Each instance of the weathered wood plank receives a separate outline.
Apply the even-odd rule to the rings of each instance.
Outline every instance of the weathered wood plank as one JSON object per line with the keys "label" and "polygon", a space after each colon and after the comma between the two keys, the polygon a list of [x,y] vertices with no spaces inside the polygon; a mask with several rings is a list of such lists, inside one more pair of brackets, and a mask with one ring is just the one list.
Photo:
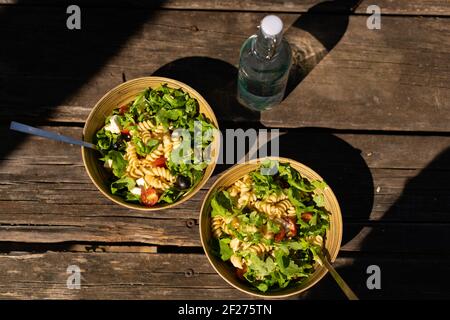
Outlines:
{"label": "weathered wood plank", "polygon": [[[319,52],[314,58],[306,60],[319,60],[316,66],[285,100],[281,106],[261,115],[261,122],[268,125],[277,124],[284,127],[305,126],[329,127],[344,129],[368,129],[426,131],[441,131],[448,132],[450,115],[450,91],[449,84],[450,69],[441,66],[441,62],[450,58],[450,42],[443,38],[449,39],[450,31],[449,24],[441,25],[446,20],[438,19],[410,18],[406,19],[384,18],[381,32],[375,32],[364,27],[365,21],[350,18],[347,30],[341,39],[338,31],[333,35],[319,27],[319,20],[309,19],[305,28],[317,36],[315,38],[308,35],[303,45],[311,44],[313,52]],[[302,31],[292,30],[293,38],[301,39]],[[329,40],[322,41],[321,46],[315,43],[322,37]],[[430,33],[416,32],[419,26]],[[300,49],[302,40],[293,44]],[[336,26],[343,22],[335,19]],[[304,63],[315,65],[316,61]],[[445,120],[440,122],[435,116]],[[320,52],[325,55],[322,61]],[[335,41],[339,41],[334,48]]]}
{"label": "weathered wood plank", "polygon": [[[444,18],[419,18],[383,17],[382,30],[367,30],[365,16],[353,16],[348,19],[340,15],[299,16],[294,14],[281,14],[287,25],[296,22],[297,34],[305,30],[304,41],[296,44],[307,49],[313,47],[312,56],[320,60],[325,53],[331,50],[287,98],[280,107],[260,115],[251,114],[238,106],[235,98],[236,88],[236,69],[240,46],[244,39],[253,32],[264,13],[181,11],[171,10],[139,15],[139,10],[125,9],[119,13],[113,10],[87,9],[84,28],[77,34],[65,29],[65,17],[58,9],[48,8],[44,9],[8,7],[8,18],[1,22],[0,37],[11,44],[0,53],[0,115],[2,119],[38,119],[42,122],[49,121],[83,122],[94,104],[105,92],[125,79],[154,74],[177,78],[193,86],[207,98],[220,120],[261,122],[265,125],[275,127],[327,127],[345,129],[362,129],[448,132],[450,91],[449,55],[450,49],[449,25]],[[117,27],[117,20],[123,27],[137,13],[140,21],[127,29]],[[31,54],[30,47],[36,48]]]}
{"label": "weathered wood plank", "polygon": [[[74,253],[48,252],[42,254],[0,255],[0,298],[5,299],[178,299],[247,299],[251,298],[230,286],[215,273],[204,255],[194,254],[100,253]],[[393,298],[413,298],[417,299],[432,298],[448,298],[448,292],[439,290],[434,284],[438,282],[444,287],[450,282],[448,257],[413,256],[405,256],[395,257],[375,255],[371,256],[357,256],[338,258],[334,265],[348,283],[362,299]],[[323,280],[305,294],[293,299],[346,299],[328,274]],[[382,274],[381,279],[381,290],[368,290],[366,286],[366,268],[373,264],[380,266]],[[82,276],[80,289],[68,289],[66,283],[69,275],[66,271],[69,265],[78,265]],[[417,277],[417,273],[429,275],[426,277]]]}
{"label": "weathered wood plank", "polygon": [[[214,1],[210,0],[184,1],[186,0],[167,0],[159,2],[159,7],[163,9],[211,10],[242,11],[286,12],[305,12],[314,7],[319,12],[347,12],[348,5],[360,2],[355,0],[338,1],[331,7],[321,8],[318,4],[332,1],[314,0],[299,0],[293,1],[271,0],[253,0],[249,1],[229,0]],[[386,0],[378,0],[377,4],[382,10],[382,14],[435,15],[450,15],[450,9],[448,3],[444,0],[411,1],[405,0],[392,1]],[[120,7],[142,7],[155,6],[155,4],[135,1],[120,1],[118,4],[110,1],[91,1],[84,0],[76,2],[84,7],[104,5],[110,7],[116,5]],[[366,0],[357,6],[356,14],[365,14],[368,6],[374,3],[370,1]],[[53,5],[57,4],[62,5],[68,1],[62,0],[47,0],[43,1],[39,1],[40,5]],[[0,0],[0,4],[7,4],[14,5],[18,3],[21,5],[27,4],[29,1],[4,0]]]}
{"label": "weathered wood plank", "polygon": [[[408,251],[426,250],[428,245],[434,247],[435,238],[425,237],[430,233],[437,234],[439,247],[446,251],[450,204],[447,183],[450,178],[449,156],[450,137],[365,135],[314,133],[300,133],[283,134],[280,139],[280,154],[299,160],[317,170],[333,188],[340,201],[344,216],[345,234],[345,243],[363,232],[357,239],[343,247],[348,251]],[[196,223],[201,203],[206,192],[219,173],[190,201],[183,206],[159,212],[148,213],[124,209],[104,198],[91,183],[84,170],[79,148],[36,137],[29,137],[21,144],[17,144],[18,133],[10,133],[3,128],[7,148],[12,151],[0,161],[0,239],[5,241],[40,242],[84,241],[111,242],[139,242],[160,245],[200,246]],[[81,133],[81,128],[65,127],[45,127],[77,138]],[[370,240],[391,238],[395,241],[399,235],[405,240],[402,247],[385,246],[387,242]],[[408,240],[414,234],[421,234],[424,238],[418,246]]]}
{"label": "weathered wood plank", "polygon": [[[191,1],[187,3],[184,1],[174,0],[170,0],[162,4],[162,7],[178,9],[193,9],[224,10],[254,11],[275,12],[305,12],[314,7],[318,12],[346,12],[349,6],[353,6],[361,1],[354,0],[338,1],[333,5],[322,8],[319,4],[332,1],[310,0],[293,1],[271,0],[265,0],[261,1],[255,0],[242,2],[238,0],[212,1]],[[407,14],[430,15],[450,15],[450,7],[447,1],[441,0],[415,1],[402,0],[398,1],[381,0],[376,3],[382,10],[382,14]],[[365,14],[368,6],[374,3],[366,0],[359,4],[355,13]]]}
{"label": "weathered wood plank", "polygon": [[[45,298],[76,299],[184,299],[188,298],[199,299],[215,299],[246,298],[246,296],[236,291],[219,278],[210,266],[203,255],[142,254],[136,253],[131,254],[115,253],[94,254],[54,253],[50,252],[43,254],[32,254],[13,256],[0,256],[2,263],[0,287],[0,297],[8,299],[14,298],[25,299],[41,299]],[[68,289],[66,283],[68,276],[67,269],[70,264],[80,266],[82,277],[80,290]]]}

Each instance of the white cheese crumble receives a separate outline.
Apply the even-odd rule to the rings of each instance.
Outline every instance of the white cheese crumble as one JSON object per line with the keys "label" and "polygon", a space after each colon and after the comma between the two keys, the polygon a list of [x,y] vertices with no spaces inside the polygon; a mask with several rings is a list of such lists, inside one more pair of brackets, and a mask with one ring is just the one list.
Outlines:
{"label": "white cheese crumble", "polygon": [[141,194],[141,188],[137,187],[134,187],[130,192],[135,195],[136,195],[140,196]]}
{"label": "white cheese crumble", "polygon": [[107,159],[104,164],[104,167],[110,169],[112,168],[113,160],[111,159]]}
{"label": "white cheese crumble", "polygon": [[119,122],[118,117],[117,115],[113,115],[110,119],[110,124],[106,126],[105,125],[105,130],[109,131],[113,133],[120,133],[121,131],[121,127]]}
{"label": "white cheese crumble", "polygon": [[140,178],[136,180],[136,184],[141,187],[144,187],[145,186],[145,182],[144,178]]}

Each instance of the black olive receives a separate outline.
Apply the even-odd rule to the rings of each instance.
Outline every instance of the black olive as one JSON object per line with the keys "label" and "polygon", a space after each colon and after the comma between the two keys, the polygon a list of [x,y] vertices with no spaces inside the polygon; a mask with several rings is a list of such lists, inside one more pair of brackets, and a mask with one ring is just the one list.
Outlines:
{"label": "black olive", "polygon": [[274,181],[282,188],[284,189],[289,188],[289,183],[283,178],[278,174],[277,173],[274,177]]}
{"label": "black olive", "polygon": [[118,137],[116,141],[113,145],[114,146],[112,146],[115,151],[116,149],[116,151],[120,149],[122,142],[122,138],[120,137]]}
{"label": "black olive", "polygon": [[127,135],[122,135],[123,140],[126,141],[130,141],[131,139],[131,135],[129,134],[125,134]]}
{"label": "black olive", "polygon": [[190,182],[189,178],[188,178],[184,176],[179,175],[176,180],[176,184],[178,189],[182,190],[186,189],[190,187]]}

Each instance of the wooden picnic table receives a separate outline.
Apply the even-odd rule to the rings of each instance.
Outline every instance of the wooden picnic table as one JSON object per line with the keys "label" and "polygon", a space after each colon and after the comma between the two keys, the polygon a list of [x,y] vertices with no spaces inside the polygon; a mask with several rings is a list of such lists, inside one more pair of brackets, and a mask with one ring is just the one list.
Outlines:
{"label": "wooden picnic table", "polygon": [[[450,77],[450,4],[448,0],[363,0],[352,13],[347,9],[359,1],[259,1],[213,0],[197,1],[169,0],[150,5],[138,2],[72,1],[81,5],[82,30],[67,30],[66,2],[53,0],[43,1],[41,5],[27,0],[0,0],[0,129],[2,140],[0,157],[0,298],[132,299],[220,299],[251,298],[231,287],[216,274],[203,253],[198,232],[199,209],[206,191],[227,166],[218,166],[210,182],[193,199],[174,209],[155,212],[142,212],[125,209],[109,201],[92,184],[84,169],[79,147],[10,132],[9,123],[14,120],[80,138],[85,120],[95,103],[107,91],[124,81],[141,76],[158,75],[175,78],[192,86],[207,99],[217,115],[221,128],[281,128],[280,154],[303,162],[321,174],[335,192],[342,207],[344,224],[344,238],[339,256],[334,265],[361,298],[450,298]],[[305,48],[305,55],[298,61],[300,68],[284,102],[273,110],[256,115],[243,109],[236,102],[236,76],[240,45],[255,29],[261,19],[270,12],[282,17],[294,48]],[[299,298],[345,298],[328,274],[320,283]],[[368,30],[366,8],[373,4],[381,6],[381,30]],[[366,284],[369,265],[378,265],[381,271],[381,290],[369,290]],[[82,273],[81,289],[67,289],[68,265],[78,265]]]}

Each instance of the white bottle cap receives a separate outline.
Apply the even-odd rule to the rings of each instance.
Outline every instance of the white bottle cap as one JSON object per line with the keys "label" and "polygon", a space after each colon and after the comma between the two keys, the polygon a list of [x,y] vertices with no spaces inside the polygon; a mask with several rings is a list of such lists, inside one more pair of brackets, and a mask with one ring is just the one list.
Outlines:
{"label": "white bottle cap", "polygon": [[270,37],[274,37],[281,33],[283,28],[283,23],[281,19],[278,16],[274,15],[269,15],[265,17],[264,17],[262,21],[261,22],[261,27],[262,33],[266,36]]}

